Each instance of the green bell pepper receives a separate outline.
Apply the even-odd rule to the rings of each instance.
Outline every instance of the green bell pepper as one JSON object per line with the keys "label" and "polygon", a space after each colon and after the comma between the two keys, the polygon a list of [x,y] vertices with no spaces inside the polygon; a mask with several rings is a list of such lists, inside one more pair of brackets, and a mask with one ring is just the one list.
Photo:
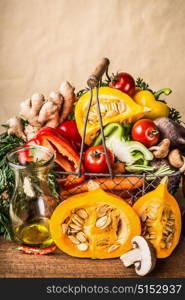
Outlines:
{"label": "green bell pepper", "polygon": [[[123,162],[127,165],[132,165],[137,162],[139,161],[139,164],[146,165],[146,162],[153,160],[153,155],[144,145],[139,142],[126,140],[124,127],[121,124],[117,123],[112,123],[107,125],[104,129],[104,135],[106,139],[106,144],[107,148],[111,150],[118,159]],[[102,138],[101,133],[96,139],[94,143],[94,146],[102,143]]]}

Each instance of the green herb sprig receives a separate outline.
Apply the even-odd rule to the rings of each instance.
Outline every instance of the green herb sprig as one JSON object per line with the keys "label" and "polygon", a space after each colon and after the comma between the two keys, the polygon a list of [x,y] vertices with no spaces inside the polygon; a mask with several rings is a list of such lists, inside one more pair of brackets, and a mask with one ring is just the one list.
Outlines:
{"label": "green herb sprig", "polygon": [[17,147],[23,146],[24,142],[20,139],[14,135],[12,136],[8,135],[7,132],[3,132],[5,133],[0,134],[0,233],[1,235],[2,233],[5,238],[10,239],[12,238],[12,233],[9,223],[10,225],[9,212],[9,199],[11,198],[14,191],[15,181],[14,174],[12,170],[10,168],[6,160],[6,154],[13,149]]}

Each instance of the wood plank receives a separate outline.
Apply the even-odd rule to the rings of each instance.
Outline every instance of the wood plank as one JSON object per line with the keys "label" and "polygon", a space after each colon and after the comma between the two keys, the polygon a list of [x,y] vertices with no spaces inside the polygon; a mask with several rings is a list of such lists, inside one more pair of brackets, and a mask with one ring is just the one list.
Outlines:
{"label": "wood plank", "polygon": [[[101,260],[95,260],[74,258],[67,255],[58,250],[54,253],[46,256],[22,254],[16,248],[16,244],[10,241],[6,241],[2,238],[0,238],[0,278],[36,278],[34,277],[43,278],[67,278],[71,277],[75,278],[125,278],[137,277],[133,267],[129,268],[125,268],[119,259]],[[156,268],[148,277],[185,277],[185,238],[183,238],[174,252],[168,259],[158,260]]]}

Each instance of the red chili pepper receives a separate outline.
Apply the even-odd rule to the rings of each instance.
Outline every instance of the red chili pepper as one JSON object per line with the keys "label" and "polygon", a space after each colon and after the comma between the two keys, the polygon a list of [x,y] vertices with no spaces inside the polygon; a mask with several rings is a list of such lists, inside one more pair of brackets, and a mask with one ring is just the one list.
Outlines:
{"label": "red chili pepper", "polygon": [[[79,154],[75,151],[69,141],[62,136],[57,130],[49,127],[43,127],[39,132],[37,136],[37,138],[42,146],[44,146],[50,149],[50,151],[54,152],[56,156],[56,157],[55,161],[66,171],[70,172],[74,172],[78,170],[79,166],[80,160]],[[69,175],[67,178],[65,183],[65,187],[70,188],[75,186],[81,183],[84,179],[84,175],[78,177],[74,175]],[[84,171],[84,169],[82,165],[81,168],[82,174]]]}
{"label": "red chili pepper", "polygon": [[40,142],[37,138],[33,138],[31,139],[27,142],[25,144],[23,147],[18,147],[23,150],[18,153],[18,159],[21,164],[24,165],[28,162],[32,162],[33,161],[33,157],[34,156],[30,155],[30,150],[24,150],[24,148],[25,148],[32,145],[39,145],[40,143]]}
{"label": "red chili pepper", "polygon": [[23,245],[24,246],[20,246],[17,248],[20,252],[21,251],[26,254],[42,255],[48,254],[53,252],[55,251],[57,247],[55,245],[50,247],[44,248],[36,248]]}

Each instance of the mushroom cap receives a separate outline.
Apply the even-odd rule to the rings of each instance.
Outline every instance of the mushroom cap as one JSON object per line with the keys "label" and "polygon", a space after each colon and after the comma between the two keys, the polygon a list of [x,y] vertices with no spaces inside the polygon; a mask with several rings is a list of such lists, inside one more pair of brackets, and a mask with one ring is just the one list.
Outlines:
{"label": "mushroom cap", "polygon": [[156,257],[154,249],[151,243],[147,241],[144,237],[140,236],[135,236],[132,240],[133,249],[134,248],[139,248],[140,250],[140,259],[134,263],[136,272],[138,275],[143,276],[151,272],[154,268],[156,264]]}
{"label": "mushroom cap", "polygon": [[177,168],[181,168],[182,167],[184,163],[182,155],[179,149],[173,149],[170,153],[169,152],[168,159],[171,165]]}

